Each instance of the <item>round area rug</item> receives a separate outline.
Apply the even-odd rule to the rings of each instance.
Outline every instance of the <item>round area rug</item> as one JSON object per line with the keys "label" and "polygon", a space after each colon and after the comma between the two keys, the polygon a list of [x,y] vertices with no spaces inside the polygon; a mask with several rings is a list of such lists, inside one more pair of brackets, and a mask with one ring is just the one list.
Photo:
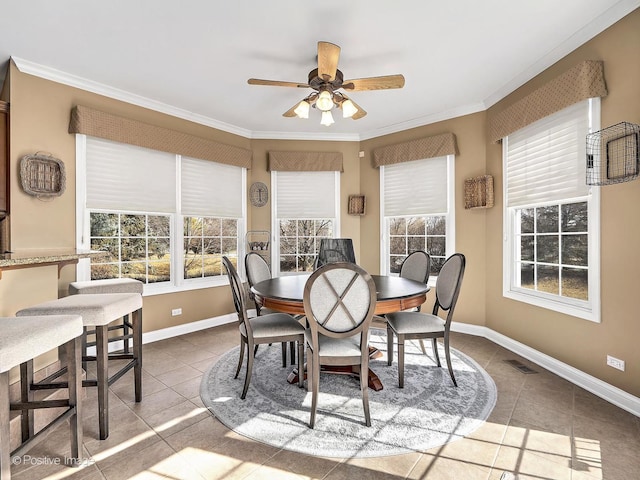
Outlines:
{"label": "round area rug", "polygon": [[246,399],[240,399],[246,368],[246,358],[238,379],[233,378],[238,360],[239,346],[228,352],[202,376],[201,397],[204,403],[221,422],[239,434],[276,447],[311,455],[343,458],[385,456],[425,450],[462,438],[477,429],[486,419],[494,407],[497,396],[496,386],[490,376],[472,359],[455,349],[451,349],[452,361],[458,387],[453,386],[445,363],[442,345],[439,353],[444,367],[438,368],[433,359],[430,341],[426,341],[427,355],[423,354],[417,342],[407,342],[405,349],[405,388],[398,388],[397,355],[391,367],[386,365],[386,333],[372,329],[370,343],[384,352],[381,358],[370,361],[370,368],[379,376],[384,388],[378,392],[368,389],[372,426],[366,428],[358,379],[349,376],[321,373],[315,429],[308,428],[311,394],[286,380],[292,367],[281,368],[281,344],[260,345],[254,363],[254,370]]}

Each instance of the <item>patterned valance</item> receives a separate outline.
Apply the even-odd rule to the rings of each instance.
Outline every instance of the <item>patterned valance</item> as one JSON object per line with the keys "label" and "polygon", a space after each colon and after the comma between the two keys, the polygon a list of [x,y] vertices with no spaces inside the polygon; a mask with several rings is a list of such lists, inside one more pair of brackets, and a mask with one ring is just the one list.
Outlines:
{"label": "patterned valance", "polygon": [[488,117],[488,130],[489,140],[494,143],[506,136],[534,122],[576,103],[589,98],[607,96],[607,91],[604,76],[602,61],[584,61],[537,89],[518,101],[502,110],[494,113],[490,111]]}
{"label": "patterned valance", "polygon": [[249,169],[251,168],[252,154],[251,150],[224,144],[207,139],[111,114],[83,106],[78,105],[72,109],[69,127],[69,133],[77,133],[161,151],[202,159]]}
{"label": "patterned valance", "polygon": [[457,144],[455,135],[452,133],[445,133],[378,148],[373,151],[373,166],[376,168],[382,165],[387,165],[423,159],[457,154]]}
{"label": "patterned valance", "polygon": [[343,155],[339,152],[307,152],[285,151],[269,151],[268,171],[336,171],[343,172]]}

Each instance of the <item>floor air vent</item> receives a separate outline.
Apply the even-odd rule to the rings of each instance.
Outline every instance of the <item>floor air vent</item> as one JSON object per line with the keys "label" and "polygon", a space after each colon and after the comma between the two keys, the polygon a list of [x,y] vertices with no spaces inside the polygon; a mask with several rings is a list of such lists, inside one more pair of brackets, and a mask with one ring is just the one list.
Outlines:
{"label": "floor air vent", "polygon": [[507,363],[522,373],[527,374],[533,374],[538,373],[537,371],[525,365],[521,362],[517,360],[503,360]]}

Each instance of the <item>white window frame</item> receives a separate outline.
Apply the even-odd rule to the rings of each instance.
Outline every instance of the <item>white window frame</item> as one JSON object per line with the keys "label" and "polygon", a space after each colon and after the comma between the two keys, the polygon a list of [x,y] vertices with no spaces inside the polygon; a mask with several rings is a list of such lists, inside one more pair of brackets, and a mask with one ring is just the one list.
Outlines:
{"label": "white window frame", "polygon": [[[273,247],[271,253],[271,270],[273,276],[290,275],[295,275],[304,274],[301,272],[280,272],[280,249],[279,226],[280,218],[278,215],[278,196],[277,179],[278,171],[271,171],[271,188],[272,192],[271,213],[271,237],[272,235],[271,243]],[[340,172],[334,170],[334,192],[335,190],[334,203],[333,232],[334,238],[340,237]],[[318,172],[308,171],[310,172],[298,172],[301,173],[306,173],[311,175]],[[306,219],[310,217],[301,216],[299,219]],[[326,199],[319,199],[319,201],[326,201]]]}
{"label": "white window frame", "polygon": [[[442,216],[446,217],[446,251],[445,255],[448,259],[455,251],[455,160],[455,155],[446,155],[447,173],[447,211],[440,213],[418,214],[407,215],[404,217],[414,217],[421,216],[425,217],[434,216]],[[385,212],[385,191],[384,172],[385,166],[379,166],[380,171],[379,175],[380,181],[380,272],[384,275],[397,275],[390,272],[390,248],[389,241],[390,234],[387,219]],[[420,183],[419,179],[411,178],[407,178],[407,188],[414,190],[420,187]],[[434,286],[438,276],[431,275],[429,279],[429,285]],[[431,159],[422,159],[421,161],[428,161]],[[394,216],[395,219],[402,216]]]}
{"label": "white window frame", "polygon": [[[595,187],[590,187],[588,195],[575,198],[568,198],[515,207],[507,207],[507,201],[506,197],[508,180],[506,167],[508,150],[508,137],[504,137],[502,146],[503,167],[503,296],[507,298],[572,316],[599,323],[601,319],[600,288],[600,190]],[[542,292],[516,286],[517,273],[516,269],[519,244],[514,241],[516,225],[515,213],[517,209],[550,205],[557,205],[587,201],[588,218],[588,300],[581,300]],[[593,98],[588,100],[589,104],[589,132],[600,130],[600,98]],[[586,170],[586,157],[584,162]]]}
{"label": "white window frame", "polygon": [[[228,277],[224,275],[188,279],[184,279],[183,222],[185,217],[201,216],[214,217],[216,215],[182,215],[181,208],[181,167],[182,155],[176,155],[176,211],[168,214],[171,218],[170,248],[172,277],[170,281],[144,285],[144,295],[146,296],[186,291],[228,285]],[[90,250],[90,210],[86,208],[87,140],[86,135],[76,133],[76,243],[78,250]],[[241,180],[241,216],[238,220],[237,232],[238,240],[238,272],[244,272],[245,238],[247,227],[247,206],[246,169],[242,167]],[[91,279],[90,264],[90,259],[80,259],[76,269],[76,278],[80,281],[87,281]],[[124,211],[118,213],[143,214],[157,215],[158,212]]]}

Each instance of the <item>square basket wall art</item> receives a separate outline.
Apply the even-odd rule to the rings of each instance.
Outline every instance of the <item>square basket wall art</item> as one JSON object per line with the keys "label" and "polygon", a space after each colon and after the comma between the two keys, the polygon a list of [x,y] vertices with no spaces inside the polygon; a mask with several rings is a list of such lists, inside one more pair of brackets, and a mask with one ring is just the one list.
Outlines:
{"label": "square basket wall art", "polygon": [[493,178],[491,175],[484,175],[465,180],[464,188],[465,202],[465,209],[489,208],[494,206],[494,201]]}
{"label": "square basket wall art", "polygon": [[62,161],[48,154],[38,152],[32,155],[26,155],[21,159],[20,166],[20,174],[21,186],[26,193],[40,198],[47,198],[59,196],[64,192],[66,185],[66,177],[64,165]]}
{"label": "square basket wall art", "polygon": [[601,186],[630,181],[636,179],[640,172],[640,125],[626,122],[621,122],[586,136],[586,181],[587,185]]}

